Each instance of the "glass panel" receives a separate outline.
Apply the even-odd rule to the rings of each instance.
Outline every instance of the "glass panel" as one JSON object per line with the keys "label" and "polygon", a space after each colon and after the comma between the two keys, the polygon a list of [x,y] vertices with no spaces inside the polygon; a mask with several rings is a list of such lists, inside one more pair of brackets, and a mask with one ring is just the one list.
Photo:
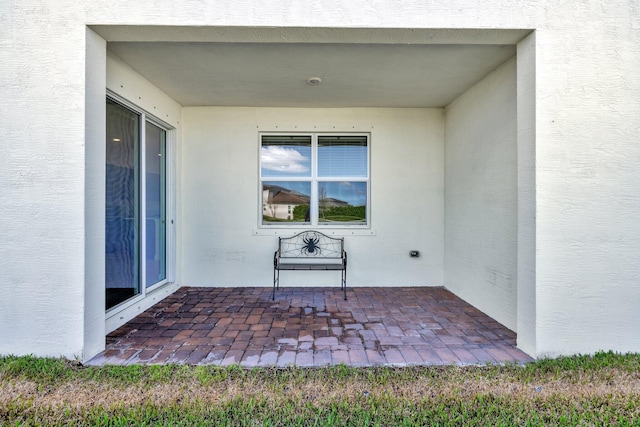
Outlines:
{"label": "glass panel", "polygon": [[307,223],[310,221],[309,216],[309,208],[311,189],[311,182],[289,182],[273,181],[271,182],[263,182],[262,190],[263,224],[286,222]]}
{"label": "glass panel", "polygon": [[147,287],[166,279],[166,154],[166,131],[152,124],[147,121],[145,136],[145,173],[146,177],[145,190],[145,226],[146,276],[145,283]]}
{"label": "glass panel", "polygon": [[311,177],[311,136],[263,136],[261,150],[261,177]]}
{"label": "glass panel", "polygon": [[368,177],[367,147],[367,136],[318,136],[318,176],[323,177]]}
{"label": "glass panel", "polygon": [[107,99],[106,136],[106,238],[105,257],[106,309],[110,308],[140,293],[139,274],[139,211],[139,115],[112,101]]}
{"label": "glass panel", "polygon": [[367,186],[366,182],[343,181],[341,182],[318,182],[319,214],[319,223],[349,223],[366,224]]}

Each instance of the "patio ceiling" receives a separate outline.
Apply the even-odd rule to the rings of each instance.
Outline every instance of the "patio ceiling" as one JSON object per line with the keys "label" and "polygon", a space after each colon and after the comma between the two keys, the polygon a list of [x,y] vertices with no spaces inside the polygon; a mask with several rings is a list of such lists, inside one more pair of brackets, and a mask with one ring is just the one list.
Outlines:
{"label": "patio ceiling", "polygon": [[[121,59],[183,106],[259,106],[282,107],[444,107],[517,53],[515,43],[529,31],[523,30],[434,30],[282,29],[261,29],[250,32],[246,29],[198,29],[131,27],[96,27],[96,31],[108,40],[107,49]],[[320,77],[323,83],[314,87],[306,83],[310,77]]]}

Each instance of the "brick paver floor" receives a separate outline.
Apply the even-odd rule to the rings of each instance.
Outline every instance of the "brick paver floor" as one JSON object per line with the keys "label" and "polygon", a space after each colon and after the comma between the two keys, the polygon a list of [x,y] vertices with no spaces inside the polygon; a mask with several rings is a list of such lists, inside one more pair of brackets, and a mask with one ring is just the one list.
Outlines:
{"label": "brick paver floor", "polygon": [[352,288],[347,291],[348,301],[344,301],[340,289],[314,288],[284,288],[277,292],[275,301],[271,301],[271,288],[206,288],[184,287],[107,336],[106,350],[88,362],[89,365],[117,364],[196,364],[256,366],[323,366],[344,363],[351,366],[467,364],[476,364],[532,361],[530,357],[515,347],[516,334],[443,288],[424,287],[396,288]]}

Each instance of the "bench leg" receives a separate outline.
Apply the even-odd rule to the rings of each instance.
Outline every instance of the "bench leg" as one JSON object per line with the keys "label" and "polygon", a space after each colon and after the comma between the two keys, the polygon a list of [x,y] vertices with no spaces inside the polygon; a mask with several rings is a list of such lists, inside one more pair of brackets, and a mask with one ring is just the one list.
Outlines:
{"label": "bench leg", "polygon": [[274,279],[273,283],[272,300],[275,300],[275,295],[276,287],[280,288],[279,287],[279,270],[278,270],[274,268]]}
{"label": "bench leg", "polygon": [[344,298],[345,302],[347,300],[346,289],[346,267],[343,271],[342,269],[342,286],[344,294]]}

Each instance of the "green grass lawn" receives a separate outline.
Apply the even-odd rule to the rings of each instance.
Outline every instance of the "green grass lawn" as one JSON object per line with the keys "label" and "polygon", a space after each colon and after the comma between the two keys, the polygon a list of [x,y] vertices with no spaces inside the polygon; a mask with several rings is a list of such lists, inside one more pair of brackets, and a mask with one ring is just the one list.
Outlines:
{"label": "green grass lawn", "polygon": [[540,361],[524,365],[469,367],[448,366],[393,368],[350,368],[343,365],[317,369],[288,368],[283,369],[200,366],[126,366],[84,367],[72,361],[11,356],[0,358],[0,425],[83,425],[136,426],[140,425],[313,426],[520,425],[640,425],[640,354],[599,353],[591,357],[580,356]]}

